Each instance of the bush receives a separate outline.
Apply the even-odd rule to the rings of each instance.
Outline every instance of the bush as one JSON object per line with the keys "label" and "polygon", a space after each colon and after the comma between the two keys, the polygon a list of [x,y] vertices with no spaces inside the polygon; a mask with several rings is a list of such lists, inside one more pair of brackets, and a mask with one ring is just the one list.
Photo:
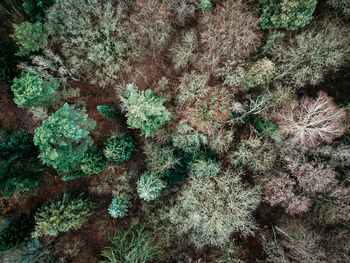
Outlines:
{"label": "bush", "polygon": [[39,146],[40,152],[39,156],[43,163],[53,166],[58,172],[69,172],[71,169],[80,167],[80,163],[86,152],[93,142],[88,133],[93,130],[96,124],[93,120],[89,119],[85,109],[75,109],[74,105],[65,104],[41,124],[43,125],[35,130],[34,141],[35,145]]}
{"label": "bush", "polygon": [[31,17],[33,21],[37,21],[42,20],[45,16],[48,10],[49,6],[50,6],[56,1],[54,0],[22,0],[23,2],[23,7],[26,13]]}
{"label": "bush", "polygon": [[19,49],[16,55],[21,56],[26,56],[31,54],[31,53],[39,51],[45,48],[47,44],[46,33],[46,29],[41,22],[37,22],[34,24],[28,22],[24,22],[18,25],[14,24],[14,32],[11,36],[16,43]]}
{"label": "bush", "polygon": [[266,84],[269,84],[274,77],[275,73],[275,68],[274,63],[267,58],[263,58],[254,63],[245,76],[244,84],[251,88],[259,86]]}
{"label": "bush", "polygon": [[220,171],[220,166],[218,162],[211,159],[197,159],[199,160],[195,160],[190,166],[190,168],[189,170],[191,174],[201,178],[213,177],[218,175]]}
{"label": "bush", "polygon": [[332,98],[323,92],[319,92],[317,98],[305,98],[300,102],[295,102],[288,106],[279,113],[277,117],[277,122],[280,128],[280,130],[283,136],[288,139],[291,144],[304,148],[308,148],[315,147],[324,142],[330,144],[334,139],[343,135],[345,131],[344,123],[346,114],[343,109],[338,109]]}
{"label": "bush", "polygon": [[207,0],[201,0],[200,4],[203,9],[208,10],[209,10],[213,8],[213,3],[212,5],[211,1]]}
{"label": "bush", "polygon": [[181,69],[189,65],[193,62],[196,57],[194,53],[198,47],[197,40],[196,32],[194,31],[184,31],[186,32],[182,32],[179,40],[170,51],[172,55],[172,60],[175,65],[174,67],[176,71],[177,70]]}
{"label": "bush", "polygon": [[157,243],[155,233],[149,232],[145,230],[144,225],[138,225],[126,231],[125,230],[116,232],[114,236],[110,240],[113,244],[103,251],[101,255],[107,259],[100,263],[117,263],[115,262],[136,263],[157,262],[162,259],[161,255],[163,248]]}
{"label": "bush", "polygon": [[81,226],[87,222],[89,216],[93,214],[94,204],[87,200],[83,198],[82,194],[75,198],[72,194],[64,193],[62,197],[58,201],[54,201],[49,204],[42,206],[35,215],[35,230],[32,235],[35,238],[40,237],[46,235],[57,236],[59,232],[66,232],[72,229],[76,230],[80,228]]}
{"label": "bush", "polygon": [[37,160],[38,150],[33,143],[33,135],[27,131],[21,130],[14,135],[10,136],[3,132],[2,137],[2,142],[0,145],[0,189],[1,193],[0,196],[6,196],[11,197],[15,194],[30,190],[34,191],[34,189],[40,186],[43,181],[42,170],[39,165]]}
{"label": "bush", "polygon": [[228,0],[219,5],[218,4],[213,12],[207,13],[200,18],[199,25],[203,28],[200,39],[200,46],[203,47],[203,53],[199,62],[205,70],[214,73],[219,65],[224,62],[231,60],[236,65],[241,62],[243,62],[252,55],[257,52],[262,42],[263,33],[260,28],[259,23],[259,19],[252,14],[244,3],[245,1],[240,1]]}
{"label": "bush", "polygon": [[66,175],[62,177],[63,182],[64,181],[76,179],[82,177],[86,175],[83,171],[79,170],[77,171],[73,171]]}
{"label": "bush", "polygon": [[116,5],[114,0],[101,1],[95,0],[56,0],[54,5],[50,9],[47,18],[48,33],[53,38],[53,42],[61,45],[63,54],[67,58],[68,64],[73,73],[78,74],[86,73],[88,79],[91,83],[104,87],[119,78],[120,74],[129,70],[132,62],[136,59],[137,49],[133,42],[128,23],[125,18],[129,10],[127,1],[119,1]]}
{"label": "bush", "polygon": [[103,115],[109,118],[114,120],[119,118],[121,116],[121,112],[115,107],[110,106],[106,105],[101,105],[97,107],[98,111]]}
{"label": "bush", "polygon": [[120,198],[113,198],[108,210],[110,214],[113,218],[124,217],[126,214],[127,216],[128,209],[131,205],[131,204],[128,200]]}
{"label": "bush", "polygon": [[18,72],[16,66],[18,62],[18,57],[14,55],[17,51],[16,45],[11,41],[0,39],[0,80],[6,82],[4,83],[10,84],[15,76],[17,76]]}
{"label": "bush", "polygon": [[268,5],[266,2],[263,6],[263,13],[261,17],[261,25],[263,29],[274,28],[284,28],[288,30],[295,30],[309,24],[313,17],[312,15],[315,9],[317,4],[317,0],[270,0]]}
{"label": "bush", "polygon": [[28,107],[49,106],[53,104],[55,99],[55,95],[56,89],[60,86],[54,78],[49,79],[49,81],[45,80],[39,76],[32,73],[21,73],[20,78],[14,78],[11,88],[14,94],[14,100],[16,104],[20,107]]}
{"label": "bush", "polygon": [[21,214],[20,216],[10,222],[10,223],[4,230],[0,231],[0,252],[2,252],[14,247],[18,246],[29,237],[32,230],[33,230],[34,222],[33,218],[25,215],[26,214]]}
{"label": "bush", "polygon": [[253,233],[256,228],[252,214],[260,202],[260,196],[258,188],[249,189],[240,182],[239,174],[232,174],[228,170],[221,176],[211,178],[213,179],[192,178],[182,191],[182,195],[178,197],[175,205],[170,208],[168,215],[170,221],[177,226],[177,231],[188,236],[195,245],[200,248],[206,245],[223,246],[228,243],[232,232],[240,232],[246,236]]}
{"label": "bush", "polygon": [[348,60],[350,52],[350,26],[346,24],[336,17],[327,17],[323,19],[316,21],[314,25],[291,37],[286,41],[276,45],[269,52],[276,65],[276,78],[284,83],[284,85],[294,87],[302,87],[308,85],[318,85],[323,81],[326,73],[333,73],[340,69]]}
{"label": "bush", "polygon": [[139,92],[135,89],[131,89],[129,98],[121,98],[122,101],[127,110],[126,116],[127,118],[127,122],[130,128],[137,129],[141,129],[141,134],[147,137],[152,137],[157,130],[167,122],[174,116],[163,106],[165,99],[156,96],[152,90],[141,91]]}
{"label": "bush", "polygon": [[162,189],[166,187],[165,183],[160,179],[158,177],[156,173],[152,172],[147,172],[143,174],[142,173],[141,177],[137,183],[137,191],[140,197],[141,198],[147,201],[150,201],[156,199],[160,194]]}
{"label": "bush", "polygon": [[128,134],[124,136],[116,134],[105,142],[105,145],[104,154],[108,161],[109,160],[115,162],[122,162],[126,161],[130,159],[133,151],[136,149],[135,145],[137,144],[136,143],[132,136]]}
{"label": "bush", "polygon": [[85,155],[82,159],[81,161],[80,168],[83,173],[87,175],[94,174],[99,174],[106,166],[106,161],[104,157],[102,148],[94,147],[93,147],[85,153]]}

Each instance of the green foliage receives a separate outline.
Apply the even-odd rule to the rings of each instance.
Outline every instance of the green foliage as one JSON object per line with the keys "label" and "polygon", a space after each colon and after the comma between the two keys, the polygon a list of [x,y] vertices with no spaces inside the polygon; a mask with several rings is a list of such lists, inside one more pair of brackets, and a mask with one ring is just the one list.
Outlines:
{"label": "green foliage", "polygon": [[94,204],[87,200],[88,199],[83,198],[83,194],[81,194],[77,197],[75,197],[71,194],[65,192],[62,197],[58,201],[54,201],[49,204],[42,206],[35,215],[35,230],[32,235],[35,238],[40,237],[46,235],[57,236],[59,232],[66,232],[72,229],[76,230],[80,228],[81,226],[87,222],[89,216],[93,214]]}
{"label": "green foliage", "polygon": [[145,173],[141,175],[141,177],[137,183],[137,191],[140,197],[141,198],[147,201],[150,201],[156,199],[160,194],[162,189],[166,187],[165,183],[160,179],[156,173],[152,172],[145,172]]}
{"label": "green foliage", "polygon": [[133,151],[134,151],[136,147],[136,143],[132,136],[128,134],[124,136],[119,134],[117,134],[109,138],[105,143],[105,145],[104,154],[107,159],[108,160],[116,162],[122,162],[126,161],[130,159]]}
{"label": "green foliage", "polygon": [[245,76],[244,84],[251,88],[259,86],[270,83],[273,78],[275,74],[275,68],[274,63],[267,58],[263,58],[255,62],[249,70]]}
{"label": "green foliage", "polygon": [[232,232],[240,232],[245,236],[252,234],[257,227],[252,216],[252,212],[256,209],[260,202],[260,192],[258,188],[247,188],[247,186],[241,183],[240,173],[233,173],[227,170],[223,175],[207,179],[193,177],[183,189],[181,195],[178,196],[175,204],[166,215],[170,221],[176,226],[176,230],[180,233],[188,236],[195,245],[200,248],[206,245],[223,246],[230,241],[230,236]]}
{"label": "green foliage", "polygon": [[66,175],[62,177],[63,182],[64,181],[76,179],[82,177],[86,175],[83,171],[79,170],[75,171],[73,171]]}
{"label": "green foliage", "polygon": [[278,127],[274,124],[272,122],[266,121],[265,122],[262,118],[258,118],[254,120],[255,127],[256,127],[258,131],[268,135],[271,135],[278,131]]}
{"label": "green foliage", "polygon": [[34,24],[28,22],[24,22],[18,25],[14,24],[14,32],[11,36],[14,40],[19,48],[19,49],[16,55],[23,56],[30,55],[31,53],[39,51],[45,48],[47,44],[46,33],[46,28],[41,22],[37,22]]}
{"label": "green foliage", "polygon": [[315,9],[317,4],[317,0],[270,0],[269,3],[265,3],[263,6],[263,13],[261,17],[261,25],[263,29],[274,28],[284,28],[288,30],[295,30],[309,24],[313,17],[312,15]]}
{"label": "green foliage", "polygon": [[55,94],[56,90],[59,86],[55,78],[50,78],[49,81],[45,80],[38,75],[31,73],[21,73],[20,77],[13,80],[13,85],[10,87],[14,94],[14,100],[16,104],[20,107],[30,107],[47,106],[52,105],[55,99]]}
{"label": "green foliage", "polygon": [[49,7],[56,1],[54,0],[22,0],[23,2],[23,7],[26,13],[31,17],[33,21],[37,21],[42,20],[45,16],[47,12]]}
{"label": "green foliage", "polygon": [[4,81],[5,83],[9,84],[13,81],[12,80],[18,73],[16,66],[18,62],[18,57],[14,55],[17,51],[17,50],[16,46],[13,41],[9,41],[1,39],[0,40],[0,81]]}
{"label": "green foliage", "polygon": [[88,80],[92,83],[103,87],[118,79],[121,73],[131,70],[131,63],[138,57],[138,48],[133,42],[133,34],[131,34],[128,23],[126,18],[130,9],[130,1],[122,1],[108,0],[104,1],[94,0],[56,0],[54,5],[50,9],[47,18],[48,33],[52,37],[53,42],[60,45],[62,53],[67,59],[68,65],[74,74],[86,73]]}
{"label": "green foliage", "polygon": [[97,106],[98,111],[103,115],[111,119],[117,119],[121,116],[121,112],[115,107],[106,105],[99,105],[101,106]]}
{"label": "green foliage", "polygon": [[200,178],[204,178],[217,176],[219,174],[220,170],[220,166],[218,162],[211,159],[197,159],[199,160],[195,160],[190,166],[189,172],[194,175]]}
{"label": "green foliage", "polygon": [[141,134],[147,137],[153,136],[156,131],[174,116],[163,106],[165,99],[156,96],[152,90],[141,91],[139,92],[135,89],[131,89],[129,99],[121,98],[122,102],[124,103],[127,110],[126,117],[128,118],[127,122],[130,128],[137,129],[141,129]]}
{"label": "green foliage", "polygon": [[10,197],[17,193],[35,189],[40,186],[43,181],[42,170],[37,161],[38,150],[33,143],[33,134],[23,130],[9,137],[4,131],[2,135],[2,142],[0,145],[0,186],[1,196],[6,196]]}
{"label": "green foliage", "polygon": [[58,172],[69,172],[71,169],[80,167],[80,163],[86,152],[93,142],[88,133],[93,130],[96,124],[93,120],[89,119],[85,109],[75,109],[75,106],[65,103],[62,107],[42,123],[42,126],[35,130],[34,141],[35,145],[39,146],[40,152],[39,156],[43,163],[53,166]]}
{"label": "green foliage", "polygon": [[176,70],[181,69],[189,65],[196,57],[194,53],[198,46],[196,32],[191,30],[192,31],[187,31],[182,33],[179,40],[175,45],[170,51],[172,53],[174,66]]}
{"label": "green foliage", "polygon": [[0,252],[5,251],[11,248],[19,246],[19,245],[29,237],[31,232],[33,229],[34,225],[34,221],[32,217],[29,217],[22,213],[19,217],[10,222],[10,223],[5,229],[0,232]]}
{"label": "green foliage", "polygon": [[121,198],[113,198],[108,210],[110,214],[113,218],[123,217],[127,214],[128,210],[128,209],[131,205],[131,204],[128,200]]}
{"label": "green foliage", "polygon": [[94,147],[87,151],[81,161],[80,168],[83,173],[87,175],[94,174],[99,174],[106,166],[106,160],[104,157],[102,148]]}
{"label": "green foliage", "polygon": [[167,170],[162,174],[162,178],[167,184],[171,185],[176,184],[180,184],[184,182],[187,179],[189,171],[189,167],[193,160],[193,154],[184,151],[180,149],[176,149],[174,152],[175,159],[176,157],[178,161],[175,166]]}
{"label": "green foliage", "polygon": [[110,240],[112,243],[112,245],[106,248],[101,254],[107,259],[100,263],[138,263],[157,262],[162,259],[161,254],[163,249],[157,242],[155,233],[150,232],[146,231],[144,225],[140,224],[140,225],[135,226],[126,231],[125,230],[116,232],[114,236]]}
{"label": "green foliage", "polygon": [[211,1],[207,0],[201,0],[200,4],[202,8],[206,10],[211,10],[209,9],[213,8],[213,3],[212,5]]}

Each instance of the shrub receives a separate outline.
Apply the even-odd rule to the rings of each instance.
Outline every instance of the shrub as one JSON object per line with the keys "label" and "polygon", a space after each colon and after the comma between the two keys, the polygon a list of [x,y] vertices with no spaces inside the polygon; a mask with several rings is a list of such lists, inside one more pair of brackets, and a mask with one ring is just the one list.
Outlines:
{"label": "shrub", "polygon": [[270,54],[276,65],[276,78],[283,82],[287,86],[302,87],[308,85],[318,85],[323,81],[326,73],[334,73],[347,62],[350,52],[350,26],[343,23],[338,17],[327,17],[322,20],[316,21],[314,25],[289,38],[285,41],[271,49]]}
{"label": "shrub", "polygon": [[284,28],[288,30],[295,30],[309,24],[313,17],[312,15],[315,9],[317,4],[317,0],[270,0],[268,5],[266,2],[263,6],[263,13],[261,17],[261,25],[263,29],[274,28]]}
{"label": "shrub", "polygon": [[240,232],[245,236],[253,233],[256,228],[253,218],[251,214],[256,208],[260,202],[260,196],[258,188],[249,189],[240,182],[239,174],[232,174],[227,170],[222,176],[211,178],[213,179],[192,178],[182,191],[182,195],[178,197],[175,205],[171,207],[168,216],[170,221],[177,226],[179,233],[188,235],[191,241],[199,248],[205,245],[223,246],[228,243],[232,232]]}
{"label": "shrub", "polygon": [[115,107],[110,106],[106,105],[99,105],[101,106],[97,106],[98,111],[103,115],[109,118],[114,120],[119,118],[121,116],[121,112]]}
{"label": "shrub", "polygon": [[2,142],[0,145],[0,189],[1,193],[0,196],[6,196],[11,197],[15,194],[29,190],[33,190],[41,185],[43,181],[42,170],[37,161],[38,150],[33,143],[33,135],[27,131],[21,130],[10,137],[5,133],[2,134]]}
{"label": "shrub", "polygon": [[116,162],[122,162],[126,161],[130,159],[133,151],[134,151],[136,147],[135,148],[136,143],[132,136],[128,134],[124,136],[117,134],[109,138],[105,143],[105,145],[104,154],[107,159]]}
{"label": "shrub", "polygon": [[334,139],[344,135],[345,129],[343,122],[346,114],[343,109],[338,109],[333,101],[333,99],[323,92],[319,92],[317,98],[305,98],[300,102],[295,102],[288,106],[279,113],[277,117],[277,122],[280,128],[282,135],[289,140],[292,145],[296,145],[302,148],[308,148],[315,147],[324,142],[330,144]]}
{"label": "shrub", "polygon": [[349,19],[350,17],[350,2],[346,0],[328,0],[327,2],[330,6],[334,8],[342,14],[345,18]]}
{"label": "shrub", "polygon": [[247,6],[241,1],[230,0],[222,2],[222,5],[217,5],[215,9],[212,13],[207,13],[201,17],[199,23],[203,28],[200,39],[200,43],[204,50],[199,63],[201,63],[203,68],[207,71],[215,72],[218,65],[223,62],[230,60],[236,65],[241,62],[244,61],[257,51],[262,43],[263,34],[259,25],[259,19],[249,12]]}
{"label": "shrub", "polygon": [[126,231],[124,230],[116,232],[114,236],[110,240],[113,244],[102,251],[102,256],[106,258],[102,263],[114,263],[119,262],[132,263],[136,263],[157,262],[163,258],[161,256],[163,248],[157,242],[155,234],[151,232],[146,231],[144,225],[138,225]]}
{"label": "shrub", "polygon": [[35,238],[40,237],[46,235],[57,236],[59,232],[66,232],[72,229],[76,230],[80,228],[81,226],[87,222],[89,216],[93,214],[94,204],[87,200],[83,198],[82,194],[75,198],[72,194],[64,193],[62,197],[58,201],[54,201],[49,204],[42,206],[35,215],[35,230],[32,235]]}
{"label": "shrub", "polygon": [[128,200],[120,198],[113,198],[108,210],[110,214],[113,218],[124,217],[126,214],[127,216],[128,209],[131,205],[131,204]]}
{"label": "shrub", "polygon": [[104,157],[102,148],[94,147],[87,151],[81,161],[80,168],[83,173],[87,175],[92,174],[98,174],[105,168],[106,164],[106,160]]}
{"label": "shrub", "polygon": [[11,88],[14,94],[14,100],[19,107],[27,107],[48,106],[52,105],[55,99],[55,92],[59,85],[56,80],[57,79],[52,78],[47,81],[39,76],[32,73],[22,73],[19,78],[14,78]]}
{"label": "shrub", "polygon": [[141,198],[147,201],[150,201],[156,199],[160,194],[162,189],[166,187],[165,183],[160,179],[158,177],[156,173],[152,172],[147,172],[143,174],[142,173],[141,177],[137,183],[137,191],[140,197]]}
{"label": "shrub", "polygon": [[156,96],[152,90],[141,91],[139,92],[135,89],[131,89],[129,99],[121,98],[127,110],[126,116],[127,118],[127,122],[130,128],[137,129],[141,129],[141,134],[147,137],[152,137],[156,131],[174,116],[163,106],[165,99]]}
{"label": "shrub", "polygon": [[170,51],[172,55],[172,60],[175,65],[175,70],[178,70],[183,68],[189,65],[193,62],[196,57],[194,53],[198,47],[197,40],[196,32],[194,31],[186,31],[181,33],[179,41],[178,41]]}
{"label": "shrub", "polygon": [[12,80],[18,73],[16,66],[18,62],[18,57],[14,55],[17,51],[17,49],[14,43],[14,42],[1,39],[0,40],[0,80],[6,82],[4,83],[10,84]]}
{"label": "shrub", "polygon": [[83,157],[88,149],[93,143],[89,133],[95,126],[95,122],[87,117],[85,108],[76,110],[74,105],[69,105],[66,103],[46,120],[41,124],[43,125],[35,130],[34,141],[35,145],[39,146],[40,152],[39,156],[43,163],[53,166],[58,172],[68,172],[74,168],[78,168]]}
{"label": "shrub", "polygon": [[195,160],[190,166],[190,170],[189,168],[191,174],[201,178],[213,177],[218,175],[220,171],[220,167],[218,162],[211,159],[197,159],[199,160]]}
{"label": "shrub", "polygon": [[209,78],[209,76],[204,74],[199,74],[195,72],[190,72],[192,73],[186,73],[182,76],[180,80],[180,84],[178,88],[179,92],[179,94],[176,101],[177,105],[183,108],[184,104],[188,104],[198,99],[203,98],[207,96],[209,90],[207,85]]}
{"label": "shrub", "polygon": [[33,230],[34,222],[33,218],[30,217],[25,215],[26,214],[21,214],[20,216],[10,222],[10,223],[4,230],[0,231],[0,251],[2,252],[14,247],[18,246],[29,237],[32,230]]}
{"label": "shrub", "polygon": [[23,7],[25,11],[28,15],[32,17],[32,20],[36,21],[38,20],[42,20],[45,16],[48,10],[49,6],[50,6],[56,1],[54,0],[22,0],[23,2]]}
{"label": "shrub", "polygon": [[14,32],[11,36],[14,40],[19,48],[17,54],[15,55],[22,56],[30,55],[31,53],[39,51],[45,48],[47,44],[46,33],[46,29],[41,22],[37,22],[34,24],[28,22],[24,22],[18,25],[14,24]]}
{"label": "shrub", "polygon": [[254,63],[245,76],[244,84],[251,88],[259,86],[270,83],[273,78],[275,74],[275,68],[274,63],[267,58],[263,58]]}
{"label": "shrub", "polygon": [[207,0],[201,0],[200,4],[203,9],[205,10],[209,10],[213,8],[213,3],[212,5],[211,1]]}
{"label": "shrub", "polygon": [[63,54],[67,58],[68,64],[73,73],[77,74],[86,73],[88,80],[92,83],[104,87],[119,78],[120,74],[129,70],[132,62],[136,59],[137,49],[133,42],[128,23],[125,19],[129,9],[126,1],[119,1],[116,5],[114,0],[101,1],[95,0],[56,0],[54,5],[50,9],[47,18],[48,33],[53,38],[53,42],[61,45]]}

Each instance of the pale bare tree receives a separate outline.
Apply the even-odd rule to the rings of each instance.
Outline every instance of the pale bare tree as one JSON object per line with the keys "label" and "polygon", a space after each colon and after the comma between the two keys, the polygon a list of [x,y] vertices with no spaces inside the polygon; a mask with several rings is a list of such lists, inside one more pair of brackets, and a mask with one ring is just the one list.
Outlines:
{"label": "pale bare tree", "polygon": [[345,126],[344,121],[346,113],[345,110],[338,108],[331,97],[330,97],[324,92],[319,92],[317,98],[305,98],[300,102],[294,102],[279,113],[277,117],[277,122],[284,137],[288,139],[291,144],[300,146],[303,148],[309,148],[314,147],[324,142],[331,144],[334,139],[343,135],[345,131]]}

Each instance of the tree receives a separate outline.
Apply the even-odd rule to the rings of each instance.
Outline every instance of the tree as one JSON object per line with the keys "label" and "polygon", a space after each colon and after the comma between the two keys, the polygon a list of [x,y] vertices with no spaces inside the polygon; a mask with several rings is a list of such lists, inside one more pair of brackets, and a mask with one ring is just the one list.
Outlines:
{"label": "tree", "polygon": [[263,5],[263,13],[261,17],[261,25],[263,29],[274,28],[284,28],[288,30],[295,30],[308,24],[309,24],[313,17],[312,15],[315,9],[317,4],[317,0],[271,0]]}
{"label": "tree", "polygon": [[343,109],[338,109],[332,98],[327,95],[326,93],[321,91],[316,98],[305,98],[300,102],[295,102],[283,109],[277,116],[277,122],[280,128],[280,130],[283,136],[288,139],[291,144],[299,146],[303,148],[308,148],[315,147],[324,142],[330,144],[336,138],[342,136],[345,132],[345,127],[343,123],[345,119],[346,113]]}
{"label": "tree", "polygon": [[20,216],[10,222],[10,223],[4,230],[0,231],[0,251],[5,251],[13,247],[19,246],[23,241],[29,237],[32,230],[33,230],[34,222],[33,218],[24,214],[21,214]]}
{"label": "tree", "polygon": [[122,162],[126,161],[130,159],[133,151],[134,151],[136,147],[135,148],[136,143],[132,136],[128,134],[124,136],[123,136],[119,134],[115,134],[115,135],[108,139],[105,143],[105,145],[104,154],[107,159],[116,162]]}
{"label": "tree", "polygon": [[19,78],[14,78],[11,88],[14,94],[14,100],[19,107],[29,107],[46,106],[50,105],[54,102],[55,98],[54,94],[59,86],[56,79],[52,78],[47,81],[42,78],[38,75],[31,73],[22,73]]}
{"label": "tree", "polygon": [[33,21],[37,21],[42,20],[45,16],[47,12],[49,7],[56,1],[54,0],[22,0],[23,2],[23,7],[26,13],[30,16],[31,16]]}
{"label": "tree", "polygon": [[113,198],[108,210],[110,214],[113,218],[123,217],[127,214],[128,210],[128,209],[131,205],[131,204],[128,200],[121,198]]}
{"label": "tree", "polygon": [[33,135],[27,131],[22,130],[11,136],[8,136],[4,131],[2,135],[2,142],[0,145],[0,189],[1,193],[0,196],[6,196],[10,197],[17,193],[35,189],[41,185],[43,181],[42,172],[42,168],[39,166],[37,158],[38,154],[38,150],[33,143]]}
{"label": "tree", "polygon": [[275,74],[275,68],[274,63],[267,58],[263,58],[255,62],[249,70],[246,75],[244,80],[244,84],[251,88],[270,83],[273,78]]}
{"label": "tree", "polygon": [[140,179],[137,183],[137,191],[140,197],[141,198],[147,201],[150,201],[156,199],[160,194],[162,189],[166,187],[165,183],[160,179],[158,177],[156,173],[152,172],[147,172],[143,174],[142,174]]}
{"label": "tree", "polygon": [[18,57],[14,55],[17,51],[17,50],[16,46],[13,41],[9,41],[1,39],[0,40],[0,80],[5,82],[5,83],[9,84],[13,81],[12,80],[18,73],[16,66],[18,63]]}
{"label": "tree", "polygon": [[106,165],[106,160],[103,154],[103,152],[102,148],[94,147],[87,151],[81,161],[80,168],[81,170],[85,175],[96,174],[100,173],[105,167]]}
{"label": "tree", "polygon": [[220,171],[220,163],[211,159],[207,159],[201,158],[203,159],[198,159],[193,162],[190,166],[190,173],[200,178],[203,178],[217,176]]}
{"label": "tree", "polygon": [[40,51],[40,50],[44,49],[47,44],[46,33],[46,29],[41,22],[37,22],[34,24],[28,22],[24,22],[18,25],[14,24],[14,32],[11,36],[19,47],[19,51],[15,54],[19,56],[24,56],[29,55],[34,52]]}
{"label": "tree", "polygon": [[168,212],[167,217],[175,226],[179,233],[189,236],[190,240],[194,243],[196,247],[200,248],[206,245],[223,246],[229,242],[231,233],[236,232],[240,232],[245,236],[252,234],[257,227],[253,217],[252,212],[256,209],[260,202],[260,192],[258,188],[249,188],[245,185],[241,183],[240,173],[233,173],[227,169],[222,175],[215,177],[206,179],[193,177],[185,187],[177,198],[175,205]]}
{"label": "tree", "polygon": [[35,215],[35,230],[32,235],[35,238],[40,237],[46,235],[57,236],[59,232],[66,232],[72,229],[76,230],[80,228],[81,226],[87,222],[89,216],[93,214],[94,204],[84,198],[82,194],[75,198],[72,194],[64,193],[62,197],[58,201],[54,201],[49,204],[42,206]]}
{"label": "tree", "polygon": [[167,122],[174,116],[163,106],[165,99],[156,96],[152,90],[140,91],[140,92],[133,87],[130,91],[130,96],[127,98],[121,98],[122,102],[124,103],[127,110],[126,116],[128,125],[134,129],[140,129],[142,133],[141,134],[147,137],[152,137],[157,130]]}
{"label": "tree", "polygon": [[39,146],[40,152],[39,156],[43,163],[53,166],[58,172],[69,172],[71,169],[80,167],[80,163],[86,152],[93,142],[88,133],[93,130],[96,124],[93,120],[89,119],[85,109],[75,109],[75,106],[65,103],[63,106],[47,119],[43,122],[42,126],[35,130],[34,141],[35,145]]}
{"label": "tree", "polygon": [[101,106],[97,106],[98,111],[103,115],[111,119],[117,119],[121,116],[121,112],[115,107],[110,106],[106,105],[99,105]]}

